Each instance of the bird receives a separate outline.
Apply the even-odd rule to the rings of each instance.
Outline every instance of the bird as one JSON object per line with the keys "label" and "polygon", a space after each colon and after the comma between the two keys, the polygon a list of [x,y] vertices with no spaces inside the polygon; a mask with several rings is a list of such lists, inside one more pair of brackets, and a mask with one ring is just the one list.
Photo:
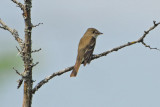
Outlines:
{"label": "bird", "polygon": [[76,62],[74,66],[73,70],[70,75],[70,77],[76,77],[81,64],[82,62],[84,66],[87,64],[89,64],[91,60],[93,53],[96,43],[96,40],[99,35],[104,34],[100,32],[96,29],[94,28],[88,28],[84,35],[83,36],[80,40],[78,47],[78,54],[76,60]]}

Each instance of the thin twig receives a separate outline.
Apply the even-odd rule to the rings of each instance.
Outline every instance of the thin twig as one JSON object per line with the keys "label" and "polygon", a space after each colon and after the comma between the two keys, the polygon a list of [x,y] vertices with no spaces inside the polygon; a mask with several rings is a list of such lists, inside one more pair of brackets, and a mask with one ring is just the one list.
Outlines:
{"label": "thin twig", "polygon": [[21,53],[20,49],[16,46],[16,48],[20,54],[21,54]]}
{"label": "thin twig", "polygon": [[152,48],[152,47],[143,42],[141,42],[144,46],[149,48],[150,49],[154,49],[160,51],[160,49],[156,48]]}
{"label": "thin twig", "polygon": [[13,68],[20,77],[21,75],[22,78],[17,81],[18,83],[17,89],[20,88],[21,84],[22,86],[23,81],[23,75],[22,74],[17,71],[19,70],[16,70],[13,66]]}
{"label": "thin twig", "polygon": [[13,68],[19,76],[22,76],[22,74],[17,71],[19,70],[16,70],[13,66]]}
{"label": "thin twig", "polygon": [[160,22],[156,23],[156,21],[153,21],[154,26],[153,24],[153,26],[148,29],[150,30],[144,31],[143,37],[142,35],[141,39],[140,37],[139,40],[137,41],[142,42],[144,38],[145,38],[148,33],[160,24]]}
{"label": "thin twig", "polygon": [[34,67],[38,64],[40,63],[38,62],[37,61],[34,65],[34,63],[30,66]]}
{"label": "thin twig", "polygon": [[[101,53],[102,54],[93,55],[91,59],[92,60],[99,58],[103,56],[105,56],[110,53],[115,51],[119,51],[118,50],[131,45],[138,43],[142,43],[147,34],[152,30],[157,27],[160,23],[160,22],[158,23],[156,23],[155,21],[153,22],[154,24],[149,30],[145,31],[143,35],[138,40],[126,43],[126,44],[116,47],[108,51]],[[70,66],[72,67],[69,67],[65,69],[54,73],[42,80],[32,89],[32,93],[35,94],[35,92],[51,79],[56,76],[62,75],[64,73],[68,72],[72,70],[74,66]]]}
{"label": "thin twig", "polygon": [[38,52],[43,49],[41,49],[41,48],[37,50],[33,50],[32,53]]}
{"label": "thin twig", "polygon": [[39,23],[36,25],[32,25],[32,27],[36,27],[44,23]]}

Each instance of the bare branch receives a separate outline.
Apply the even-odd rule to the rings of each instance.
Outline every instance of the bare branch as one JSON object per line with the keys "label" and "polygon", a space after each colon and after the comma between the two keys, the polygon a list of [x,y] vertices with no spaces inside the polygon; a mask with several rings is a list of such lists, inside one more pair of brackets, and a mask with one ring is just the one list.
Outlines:
{"label": "bare branch", "polygon": [[13,29],[9,27],[0,19],[0,23],[2,26],[0,28],[4,28],[2,29],[7,30],[12,34],[15,39],[19,44],[22,50],[24,46],[23,40],[20,38],[18,33],[17,30]]}
{"label": "bare branch", "polygon": [[[148,33],[155,28],[160,24],[160,22],[158,23],[156,23],[155,21],[153,22],[154,24],[149,30],[145,31],[143,35],[138,40],[126,43],[126,44],[116,47],[108,51],[101,53],[102,54],[93,55],[91,59],[92,60],[99,58],[103,56],[105,56],[110,53],[116,51],[117,51],[125,47],[138,43],[142,43],[144,38],[145,38]],[[36,91],[40,88],[42,88],[40,87],[49,81],[49,80],[56,76],[62,75],[64,73],[68,72],[72,70],[74,66],[70,66],[72,67],[69,67],[63,70],[56,72],[42,80],[32,89],[32,93],[35,94]]]}
{"label": "bare branch", "polygon": [[23,57],[22,52],[16,45],[16,49],[18,50],[18,54],[16,55],[19,55],[20,53],[21,57]]}
{"label": "bare branch", "polygon": [[18,83],[17,89],[20,88],[21,84],[22,86],[23,80],[23,75],[22,74],[17,71],[19,70],[16,70],[13,66],[13,68],[16,72],[18,75],[22,77],[22,79],[20,79],[17,81]]}
{"label": "bare branch", "polygon": [[160,24],[160,22],[158,23],[155,22],[157,21],[153,21],[153,24],[155,24],[146,31],[144,31],[144,33],[142,37],[141,38],[140,37],[138,41],[141,42],[142,42],[144,38],[145,38],[148,33]]}
{"label": "bare branch", "polygon": [[31,51],[32,53],[37,52],[38,52],[43,49],[41,49],[40,47],[40,49]]}
{"label": "bare branch", "polygon": [[[118,50],[127,46],[134,45],[132,44],[140,43],[144,44],[144,38],[145,38],[147,34],[149,34],[150,31],[157,27],[160,23],[160,22],[158,23],[157,24],[154,20],[153,23],[155,24],[146,31],[145,30],[143,36],[138,39],[138,40],[126,43],[126,44],[119,46],[110,50],[97,55],[94,55],[92,58],[92,60],[96,59],[100,57],[105,56],[110,53],[114,51],[118,51]],[[145,47],[149,47],[150,46],[145,44]],[[152,48],[155,49],[156,49],[156,48]],[[157,50],[158,50],[159,49],[157,49]]]}
{"label": "bare branch", "polygon": [[17,71],[19,70],[16,70],[13,66],[13,68],[19,76],[22,76],[22,74]]}
{"label": "bare branch", "polygon": [[141,42],[144,46],[149,48],[150,49],[154,49],[160,51],[160,49],[156,48],[152,48],[152,47],[148,45],[143,42]]}
{"label": "bare branch", "polygon": [[37,65],[38,64],[40,63],[38,62],[37,61],[34,65],[34,62],[31,66],[33,67]]}
{"label": "bare branch", "polygon": [[51,75],[47,77],[41,81],[32,89],[32,93],[34,94],[40,87],[46,83],[51,79],[56,76],[58,76],[62,75],[62,74],[67,72],[73,69],[73,66],[72,66],[70,67],[69,67],[65,69],[58,72],[56,72]]}
{"label": "bare branch", "polygon": [[17,4],[19,8],[20,6],[21,10],[25,11],[24,10],[24,5],[16,0],[10,0],[12,1],[16,4]]}
{"label": "bare branch", "polygon": [[44,23],[39,23],[36,25],[32,25],[32,27],[36,27]]}
{"label": "bare branch", "polygon": [[21,54],[21,53],[20,49],[16,46],[17,49],[20,54]]}

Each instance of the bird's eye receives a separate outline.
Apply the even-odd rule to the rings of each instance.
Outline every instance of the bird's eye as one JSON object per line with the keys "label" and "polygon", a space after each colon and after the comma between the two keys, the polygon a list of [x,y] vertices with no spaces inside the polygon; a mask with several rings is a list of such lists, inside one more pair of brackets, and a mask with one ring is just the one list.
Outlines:
{"label": "bird's eye", "polygon": [[94,29],[93,34],[97,34],[97,31],[95,30]]}

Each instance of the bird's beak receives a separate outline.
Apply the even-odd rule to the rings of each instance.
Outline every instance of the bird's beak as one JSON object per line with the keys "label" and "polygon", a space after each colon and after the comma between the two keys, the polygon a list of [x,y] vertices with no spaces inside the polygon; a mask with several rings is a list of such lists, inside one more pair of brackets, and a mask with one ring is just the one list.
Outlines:
{"label": "bird's beak", "polygon": [[99,36],[100,35],[104,33],[99,32]]}

